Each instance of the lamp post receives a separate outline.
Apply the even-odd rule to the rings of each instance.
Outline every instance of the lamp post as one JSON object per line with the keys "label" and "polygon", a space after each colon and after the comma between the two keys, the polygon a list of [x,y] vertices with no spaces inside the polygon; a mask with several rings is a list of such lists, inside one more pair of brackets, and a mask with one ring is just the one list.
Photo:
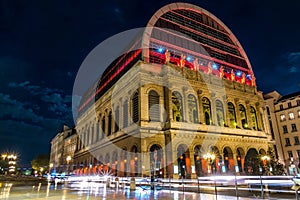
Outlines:
{"label": "lamp post", "polygon": [[265,155],[261,157],[262,163],[263,161],[263,166],[265,171],[264,171],[267,176],[268,174],[268,169],[267,162],[270,161],[270,157],[266,155]]}
{"label": "lamp post", "polygon": [[51,175],[51,170],[53,167],[54,166],[53,163],[50,163],[49,166],[49,172]]}
{"label": "lamp post", "polygon": [[[204,155],[204,159],[207,161],[208,165],[208,173],[212,173],[212,165],[216,157],[214,154],[208,153]],[[216,181],[216,177],[214,177],[214,182],[215,194],[216,200],[217,200],[217,194]]]}
{"label": "lamp post", "polygon": [[210,153],[206,153],[208,154],[205,154],[203,158],[207,161],[208,165],[208,172],[209,174],[212,173],[212,166],[213,162],[215,159],[215,155]]}
{"label": "lamp post", "polygon": [[66,160],[67,162],[67,174],[69,174],[69,164],[71,160],[71,156],[67,156]]}

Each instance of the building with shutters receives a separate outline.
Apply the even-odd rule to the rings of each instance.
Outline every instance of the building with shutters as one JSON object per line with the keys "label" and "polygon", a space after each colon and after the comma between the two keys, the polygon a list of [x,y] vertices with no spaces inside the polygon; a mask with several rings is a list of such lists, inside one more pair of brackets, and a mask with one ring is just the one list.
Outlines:
{"label": "building with shutters", "polygon": [[148,176],[193,178],[208,175],[212,173],[232,173],[236,170],[242,174],[252,174],[260,171],[255,163],[260,163],[259,156],[266,154],[268,148],[271,144],[271,137],[262,93],[257,90],[254,73],[246,54],[238,40],[226,25],[211,13],[197,6],[185,3],[172,3],[158,10],[148,22],[144,31],[136,37],[128,51],[108,66],[101,78],[85,95],[81,100],[76,128],[78,136],[74,158],[75,171],[78,175],[95,174],[109,172],[118,176]]}
{"label": "building with shutters", "polygon": [[285,167],[287,171],[290,175],[294,175],[295,173],[299,173],[300,149],[300,143],[299,139],[300,135],[300,92],[298,92],[283,96],[274,90],[273,92],[264,95],[265,100],[267,107],[267,113],[269,121],[270,128],[270,132],[275,142],[274,147],[276,153],[279,160]]}

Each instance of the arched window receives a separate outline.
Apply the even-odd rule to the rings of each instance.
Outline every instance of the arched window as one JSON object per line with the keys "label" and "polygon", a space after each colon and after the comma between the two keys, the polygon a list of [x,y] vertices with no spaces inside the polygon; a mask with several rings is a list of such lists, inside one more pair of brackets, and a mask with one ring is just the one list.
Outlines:
{"label": "arched window", "polygon": [[160,113],[159,96],[157,92],[153,90],[152,89],[149,93],[148,98],[148,106],[149,120],[152,121],[160,121]]}
{"label": "arched window", "polygon": [[139,120],[139,105],[138,92],[135,92],[132,98],[132,117],[133,123],[137,123]]}
{"label": "arched window", "polygon": [[114,122],[115,120],[114,132],[120,131],[119,130],[119,122],[120,124],[119,119],[119,106],[117,106],[115,111]]}
{"label": "arched window", "polygon": [[194,95],[190,94],[188,96],[188,110],[189,118],[190,122],[194,123],[198,123],[198,113],[197,104],[196,97]]}
{"label": "arched window", "polygon": [[111,135],[112,131],[111,127],[112,129],[112,113],[110,110],[108,117],[108,127],[107,134],[108,136]]}
{"label": "arched window", "polygon": [[106,136],[106,125],[105,127],[106,123],[105,120],[105,116],[103,116],[102,121],[102,132],[101,139],[105,138],[104,137],[105,134]]}
{"label": "arched window", "polygon": [[98,141],[99,141],[100,137],[99,138],[100,130],[99,132],[100,128],[99,126],[100,126],[99,120],[96,120],[96,125],[95,123],[96,131],[96,136],[95,140]]}
{"label": "arched window", "polygon": [[246,113],[245,107],[244,106],[240,104],[239,106],[240,114],[241,121],[243,129],[244,128],[248,128],[247,118]]}
{"label": "arched window", "polygon": [[91,128],[91,137],[90,144],[93,144],[94,142],[94,126],[92,123]]}
{"label": "arched window", "polygon": [[208,98],[204,97],[203,99],[202,97],[202,103],[204,116],[205,120],[205,124],[210,125],[212,121],[211,118],[211,106],[210,102]]}
{"label": "arched window", "polygon": [[173,116],[173,120],[178,122],[182,122],[183,120],[183,116],[182,112],[183,114],[182,105],[182,98],[179,92],[173,92],[172,95],[172,104]]}
{"label": "arched window", "polygon": [[123,105],[123,128],[126,128],[128,125],[128,100],[125,100],[124,104]]}
{"label": "arched window", "polygon": [[236,122],[236,116],[235,109],[234,105],[230,102],[228,104],[228,110],[230,123],[230,127],[235,128],[236,128],[237,123]]}
{"label": "arched window", "polygon": [[254,127],[251,127],[255,130],[258,130],[257,118],[256,114],[256,111],[251,105],[250,110],[250,114],[252,122],[252,126]]}
{"label": "arched window", "polygon": [[86,138],[85,145],[88,146],[89,145],[90,133],[90,126],[87,126],[86,129]]}
{"label": "arched window", "polygon": [[217,120],[218,126],[224,126],[225,121],[224,112],[223,105],[221,101],[220,100],[216,100],[216,110]]}
{"label": "arched window", "polygon": [[267,114],[270,115],[270,110],[268,106],[266,107],[267,111]]}

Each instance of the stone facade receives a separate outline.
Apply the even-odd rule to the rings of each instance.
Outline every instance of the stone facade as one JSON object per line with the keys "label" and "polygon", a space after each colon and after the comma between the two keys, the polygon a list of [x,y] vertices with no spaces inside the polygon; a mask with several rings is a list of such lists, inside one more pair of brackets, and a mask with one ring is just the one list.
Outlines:
{"label": "stone facade", "polygon": [[[125,68],[122,64],[111,66],[111,71],[107,70],[98,85],[104,91],[98,96],[98,90],[87,92],[92,97],[84,97],[82,101],[76,127],[78,134],[77,146],[74,156],[75,172],[79,175],[89,174],[110,173],[119,176],[148,176],[193,178],[214,173],[223,174],[232,174],[236,172],[246,174],[251,174],[259,170],[253,166],[260,162],[259,155],[265,155],[271,143],[271,139],[263,97],[261,92],[257,91],[253,71],[245,53],[237,40],[223,23],[211,14],[200,8],[189,4],[179,3],[164,7],[160,10],[150,19],[148,26],[159,26],[164,24],[163,19],[174,20],[172,26],[183,22],[176,20],[176,15],[185,15],[187,20],[193,15],[198,21],[201,13],[201,27],[209,29],[211,33],[204,32],[198,34],[199,38],[205,33],[206,47],[210,46],[212,52],[219,52],[209,57],[196,51],[192,52],[185,44],[187,38],[181,38],[179,47],[170,43],[179,39],[179,35],[174,35],[175,40],[170,39],[169,43],[157,39],[152,29],[146,29],[142,39],[143,48],[125,56],[115,63],[126,63]],[[200,42],[188,40],[191,47],[195,43],[195,49]],[[184,22],[185,29],[180,31],[190,30],[191,26]],[[164,45],[165,50],[158,49],[158,45]],[[122,76],[118,76],[124,69],[128,70]],[[133,61],[136,55],[141,55],[138,60]],[[190,15],[186,14],[192,10],[196,13]],[[92,105],[87,99],[95,99]],[[193,63],[188,55],[193,55]],[[179,13],[169,12],[177,9]],[[192,36],[198,31],[190,32]],[[108,83],[109,87],[101,87]]]}
{"label": "stone facade", "polygon": [[[124,171],[131,174],[139,174],[150,175],[151,167],[150,160],[152,147],[157,147],[161,156],[161,165],[165,166],[160,173],[165,176],[178,176],[173,172],[174,167],[178,168],[177,158],[181,154],[185,155],[186,170],[187,176],[195,177],[197,169],[199,174],[207,174],[207,164],[203,157],[205,153],[213,151],[219,156],[215,161],[217,170],[220,174],[222,166],[226,166],[226,172],[232,172],[235,166],[239,166],[242,173],[245,169],[244,161],[248,150],[253,149],[260,153],[266,152],[271,138],[265,133],[268,129],[265,117],[264,101],[261,94],[257,92],[255,87],[240,90],[236,88],[237,83],[222,79],[222,84],[213,81],[216,77],[193,71],[199,80],[190,80],[176,71],[178,67],[170,64],[161,67],[162,73],[154,75],[150,64],[138,62],[125,76],[98,101],[78,121],[77,130],[81,140],[78,144],[77,151],[74,159],[78,166],[95,166],[109,163],[119,176],[124,175]],[[218,127],[217,116],[215,106],[211,105],[212,121],[211,125],[206,125],[202,103],[202,98],[208,98],[212,104],[218,100],[224,105],[225,123]],[[242,123],[240,119],[240,111],[236,108],[236,127],[230,127],[229,115],[227,107],[229,101],[237,108],[241,103],[245,108],[249,126],[241,129]],[[183,107],[183,121],[179,122],[172,116],[172,91],[178,91],[182,97]],[[151,121],[149,111],[149,91],[156,91],[159,97],[160,115],[159,121]],[[196,108],[199,119],[193,122],[189,117],[188,94],[194,95],[196,102]],[[136,91],[138,95],[139,115],[140,120],[134,124],[132,120],[132,98]],[[112,114],[111,130],[108,134],[108,118],[110,112],[114,113],[119,110],[119,120],[115,126],[116,116]],[[252,127],[253,122],[249,107],[255,108],[257,128]],[[123,118],[124,104],[128,100],[128,118]],[[209,87],[214,89],[209,90],[207,84],[203,82],[203,77],[211,79]],[[105,118],[105,132],[101,129],[103,118]],[[124,120],[128,120],[128,126],[124,126]],[[248,87],[242,84],[242,88]]]}
{"label": "stone facade", "polygon": [[299,138],[300,136],[299,126],[300,124],[300,93],[298,92],[284,96],[282,96],[277,92],[275,91],[264,95],[265,101],[267,105],[267,111],[269,122],[271,129],[271,135],[275,141],[275,145],[276,153],[278,157],[280,162],[285,165],[287,172],[292,175],[299,172],[300,146]]}
{"label": "stone facade", "polygon": [[[69,128],[68,126],[64,125],[62,132],[58,133],[52,140],[51,142],[50,161],[50,171],[52,172],[56,172],[60,173],[67,172],[70,168],[70,170],[73,169],[73,162],[72,158],[73,158],[76,147],[78,137],[74,128]],[[67,156],[70,156],[71,160],[67,161]]]}

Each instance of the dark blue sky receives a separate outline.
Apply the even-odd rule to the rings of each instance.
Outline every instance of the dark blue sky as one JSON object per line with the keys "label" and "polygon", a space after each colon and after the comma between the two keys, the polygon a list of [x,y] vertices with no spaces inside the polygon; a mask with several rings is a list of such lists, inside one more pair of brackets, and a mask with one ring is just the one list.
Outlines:
{"label": "dark blue sky", "polygon": [[[143,27],[154,13],[161,7],[174,1],[162,1],[130,0],[107,1],[93,0],[89,1],[69,0],[50,0],[16,1],[4,0],[0,2],[0,147],[0,153],[7,150],[14,150],[20,155],[21,163],[28,163],[36,154],[49,152],[51,139],[61,130],[63,124],[72,125],[71,108],[72,87],[78,70],[83,60],[93,48],[107,38],[122,31],[134,28]],[[300,30],[299,19],[300,2],[296,0],[291,0],[287,2],[277,1],[251,1],[195,0],[186,2],[195,4],[211,12],[226,24],[240,41],[250,60],[257,80],[258,89],[266,93],[275,90],[279,91],[283,95],[299,91],[300,57]]]}

